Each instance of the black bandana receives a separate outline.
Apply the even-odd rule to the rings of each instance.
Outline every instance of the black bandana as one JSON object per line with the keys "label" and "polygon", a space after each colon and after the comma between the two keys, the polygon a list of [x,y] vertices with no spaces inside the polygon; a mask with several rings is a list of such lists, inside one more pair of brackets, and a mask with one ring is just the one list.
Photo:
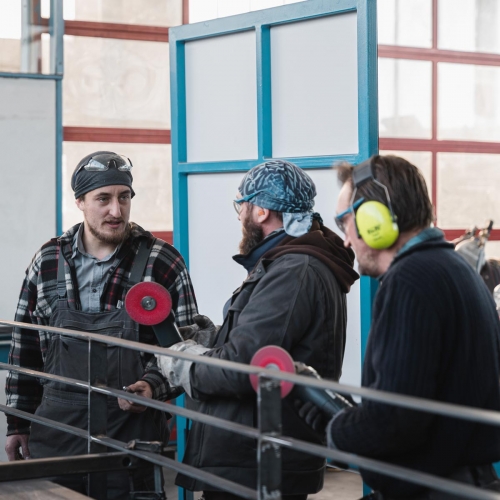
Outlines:
{"label": "black bandana", "polygon": [[91,154],[82,159],[74,170],[71,181],[71,186],[74,191],[76,199],[91,191],[105,186],[116,185],[123,185],[131,188],[131,197],[135,196],[135,192],[132,188],[133,177],[130,171],[121,171],[111,166],[107,171],[88,171],[83,168],[79,170],[82,166],[87,164],[90,159],[98,155],[108,154],[112,157],[116,153],[105,151],[99,151]]}

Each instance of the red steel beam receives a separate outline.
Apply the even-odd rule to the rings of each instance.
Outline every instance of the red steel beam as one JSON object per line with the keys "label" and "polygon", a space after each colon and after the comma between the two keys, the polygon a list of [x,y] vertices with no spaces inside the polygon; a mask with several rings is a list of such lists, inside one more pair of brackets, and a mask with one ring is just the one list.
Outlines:
{"label": "red steel beam", "polygon": [[143,143],[166,144],[171,144],[171,130],[143,129],[119,128],[74,127],[67,126],[63,130],[63,137],[64,141],[86,142],[106,142],[129,143]]}
{"label": "red steel beam", "polygon": [[173,232],[171,231],[151,231],[155,237],[159,238],[163,240],[172,245],[173,243]]}
{"label": "red steel beam", "polygon": [[[450,241],[460,237],[461,236],[466,232],[466,229],[443,229],[441,228],[445,234],[446,239]],[[491,231],[490,238],[488,238],[492,241],[496,241],[500,240],[500,229],[494,229]]]}
{"label": "red steel beam", "polygon": [[166,27],[151,26],[130,24],[109,23],[85,21],[81,21],[65,20],[65,35],[95,37],[134,40],[168,42],[169,38],[168,33],[170,28]]}
{"label": "red steel beam", "polygon": [[449,140],[425,139],[395,138],[379,138],[379,149],[385,150],[419,151],[442,152],[476,153],[491,154],[500,154],[500,143],[490,142],[471,141]]}
{"label": "red steel beam", "polygon": [[408,47],[387,45],[378,45],[378,53],[379,57],[390,58],[418,60],[479,65],[500,66],[500,54],[494,54],[475,52],[456,51],[431,48]]}

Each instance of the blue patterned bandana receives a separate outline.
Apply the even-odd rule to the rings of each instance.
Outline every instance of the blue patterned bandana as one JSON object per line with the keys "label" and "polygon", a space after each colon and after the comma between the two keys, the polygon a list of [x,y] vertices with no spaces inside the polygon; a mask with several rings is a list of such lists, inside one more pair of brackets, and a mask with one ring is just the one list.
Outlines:
{"label": "blue patterned bandana", "polygon": [[281,160],[270,160],[251,169],[244,177],[238,189],[243,198],[258,206],[283,213],[284,230],[291,236],[297,237],[307,233],[310,229],[312,224],[314,200],[316,189],[313,181],[303,170],[291,163]]}

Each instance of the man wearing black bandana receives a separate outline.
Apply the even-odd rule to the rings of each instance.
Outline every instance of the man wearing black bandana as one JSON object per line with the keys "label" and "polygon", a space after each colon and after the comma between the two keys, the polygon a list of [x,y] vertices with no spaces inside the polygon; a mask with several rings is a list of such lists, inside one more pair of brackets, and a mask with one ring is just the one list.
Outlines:
{"label": "man wearing black bandana", "polygon": [[[340,378],[346,338],[346,295],[359,275],[353,270],[354,255],[352,251],[344,247],[342,239],[322,224],[321,217],[312,211],[316,190],[312,179],[296,165],[280,160],[270,160],[251,169],[244,177],[239,187],[234,203],[243,231],[239,254],[233,258],[248,271],[248,276],[224,307],[224,322],[220,330],[211,325],[207,318],[197,319],[198,324],[181,330],[187,340],[171,348],[219,359],[248,363],[262,346],[279,345],[289,352],[293,359],[314,367],[321,376],[336,380]],[[248,375],[172,358],[158,356],[161,369],[173,386],[180,386],[199,403],[198,411],[249,426],[255,426],[257,422],[256,395],[251,386]],[[257,485],[257,440],[193,421],[183,462],[254,489]],[[321,458],[282,448],[282,495],[285,500],[301,500],[322,489],[326,462]],[[283,399],[283,434],[318,443],[320,439],[302,421],[294,406],[294,396]],[[239,497],[220,491],[201,481],[179,475],[176,483],[189,490],[204,490],[205,500],[234,500]]]}
{"label": "man wearing black bandana", "polygon": [[[151,344],[158,343],[150,327],[141,327],[130,318],[123,307],[125,295],[133,284],[142,280],[158,282],[170,291],[177,324],[182,326],[191,324],[197,311],[192,285],[183,259],[174,248],[129,220],[132,199],[135,193],[132,187],[132,164],[128,158],[109,151],[98,151],[83,158],[75,168],[71,181],[77,206],[82,211],[84,222],[73,227],[60,237],[51,240],[42,246],[27,269],[15,317],[16,321],[41,325],[39,331],[15,327],[9,359],[10,364],[71,378],[87,381],[88,343],[71,337],[63,337],[43,331],[43,325],[75,329]],[[12,370],[6,382],[7,404],[12,407],[82,429],[87,429],[87,389],[30,377]],[[9,460],[56,457],[86,454],[87,440],[8,414],[8,431],[6,450]],[[108,386],[119,389],[125,386],[129,392],[162,401],[176,397],[180,392],[171,388],[159,370],[154,356],[126,349],[108,348]],[[135,439],[168,442],[169,432],[165,413],[122,399],[109,398],[107,436],[125,442]],[[108,473],[107,491],[109,499],[130,499],[130,481],[126,472]],[[133,472],[132,482],[134,491],[155,491],[152,465]],[[57,482],[86,494],[85,475],[56,477]]]}

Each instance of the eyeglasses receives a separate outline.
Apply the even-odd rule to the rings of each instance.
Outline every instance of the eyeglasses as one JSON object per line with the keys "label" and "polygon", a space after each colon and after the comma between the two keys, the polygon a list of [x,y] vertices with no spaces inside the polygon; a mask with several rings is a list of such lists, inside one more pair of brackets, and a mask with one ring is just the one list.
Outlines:
{"label": "eyeglasses", "polygon": [[101,155],[97,155],[89,160],[87,164],[81,166],[75,174],[75,176],[83,169],[94,172],[99,171],[107,171],[110,167],[116,169],[120,171],[130,171],[133,167],[130,159],[122,155],[116,154],[114,155],[105,154]]}
{"label": "eyeglasses", "polygon": [[250,200],[262,191],[257,191],[257,192],[244,196],[244,197],[233,200],[233,206],[237,214],[240,215],[241,212],[243,207],[242,203]]}
{"label": "eyeglasses", "polygon": [[338,227],[341,231],[343,233],[345,233],[345,230],[344,217],[350,213],[354,213],[355,210],[364,202],[364,198],[360,198],[346,210],[335,216],[335,221]]}

